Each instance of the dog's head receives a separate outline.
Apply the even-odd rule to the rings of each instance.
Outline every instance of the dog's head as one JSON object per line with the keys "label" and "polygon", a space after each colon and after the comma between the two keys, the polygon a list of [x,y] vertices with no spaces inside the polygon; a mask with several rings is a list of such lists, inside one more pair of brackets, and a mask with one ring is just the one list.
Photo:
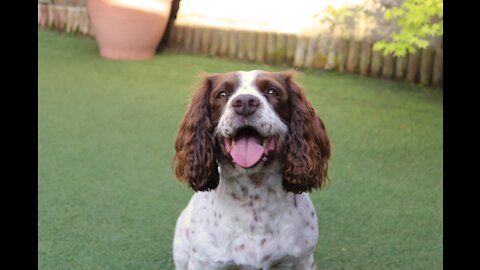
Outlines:
{"label": "dog's head", "polygon": [[175,145],[176,152],[173,165],[176,177],[181,181],[188,183],[194,191],[204,191],[216,188],[219,182],[218,164],[223,167],[247,173],[259,172],[267,169],[275,163],[280,165],[283,176],[282,184],[286,191],[299,193],[319,188],[326,182],[331,149],[325,126],[304,94],[302,89],[293,79],[293,73],[287,72],[275,73],[255,70],[247,72],[240,71],[223,74],[214,74],[205,76],[201,86],[196,90],[180,126]]}

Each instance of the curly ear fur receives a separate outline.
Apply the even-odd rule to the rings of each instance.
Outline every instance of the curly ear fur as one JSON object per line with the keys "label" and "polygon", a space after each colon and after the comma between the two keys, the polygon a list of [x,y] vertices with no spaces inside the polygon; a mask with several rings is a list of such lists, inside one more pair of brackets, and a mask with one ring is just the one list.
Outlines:
{"label": "curly ear fur", "polygon": [[284,173],[282,184],[285,190],[290,192],[297,193],[307,192],[313,189],[318,189],[322,187],[324,183],[328,181],[328,163],[331,153],[331,148],[329,139],[327,135],[326,129],[322,121],[316,114],[310,102],[305,96],[301,87],[293,81],[291,74],[286,74],[286,83],[288,87],[289,97],[291,108],[291,120],[289,124],[289,132],[286,137],[285,144]]}
{"label": "curly ear fur", "polygon": [[188,109],[180,125],[175,144],[176,153],[173,162],[173,167],[174,173],[179,181],[187,183],[194,191],[206,191],[214,189],[218,186],[219,178],[214,149],[215,143],[212,133],[214,128],[211,122],[208,100],[212,87],[213,75],[205,78],[201,87],[196,90],[188,107]]}

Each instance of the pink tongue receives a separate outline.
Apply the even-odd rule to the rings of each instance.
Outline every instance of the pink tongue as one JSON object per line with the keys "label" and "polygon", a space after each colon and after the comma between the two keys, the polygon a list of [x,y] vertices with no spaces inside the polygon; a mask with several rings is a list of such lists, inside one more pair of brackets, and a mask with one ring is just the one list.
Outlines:
{"label": "pink tongue", "polygon": [[233,159],[235,163],[244,168],[248,168],[253,166],[259,161],[263,154],[264,150],[263,146],[259,144],[258,140],[254,137],[248,136],[244,136],[236,141],[235,145],[232,145],[232,149],[230,154]]}

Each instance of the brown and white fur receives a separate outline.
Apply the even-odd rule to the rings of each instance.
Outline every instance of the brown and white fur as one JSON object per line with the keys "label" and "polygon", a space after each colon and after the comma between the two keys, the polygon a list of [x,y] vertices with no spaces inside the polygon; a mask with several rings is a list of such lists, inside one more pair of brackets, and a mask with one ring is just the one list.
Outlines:
{"label": "brown and white fur", "polygon": [[256,70],[206,75],[201,86],[196,90],[180,126],[175,145],[174,170],[177,179],[188,184],[196,192],[177,220],[173,246],[173,255],[176,269],[316,269],[313,254],[317,241],[318,233],[316,212],[307,192],[321,188],[327,180],[327,172],[331,149],[325,126],[306,97],[301,87],[295,83],[291,72],[275,73]]}

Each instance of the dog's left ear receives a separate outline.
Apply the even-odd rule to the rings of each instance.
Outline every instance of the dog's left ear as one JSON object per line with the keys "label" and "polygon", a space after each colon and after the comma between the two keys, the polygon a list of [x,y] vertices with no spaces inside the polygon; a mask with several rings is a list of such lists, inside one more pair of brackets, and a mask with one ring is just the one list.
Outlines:
{"label": "dog's left ear", "polygon": [[214,149],[215,143],[212,134],[214,129],[210,117],[209,98],[216,75],[204,75],[202,84],[195,92],[192,98],[187,111],[180,125],[175,144],[176,153],[173,162],[173,169],[177,179],[188,184],[194,191],[206,191],[214,189],[218,186],[219,180],[219,176]]}
{"label": "dog's left ear", "polygon": [[293,80],[293,75],[291,72],[283,73],[288,90],[291,113],[291,120],[289,124],[289,131],[285,139],[283,187],[286,191],[297,193],[307,192],[313,189],[320,189],[328,180],[328,161],[331,155],[331,146],[324,123],[317,115],[312,105],[303,92],[302,88]]}

